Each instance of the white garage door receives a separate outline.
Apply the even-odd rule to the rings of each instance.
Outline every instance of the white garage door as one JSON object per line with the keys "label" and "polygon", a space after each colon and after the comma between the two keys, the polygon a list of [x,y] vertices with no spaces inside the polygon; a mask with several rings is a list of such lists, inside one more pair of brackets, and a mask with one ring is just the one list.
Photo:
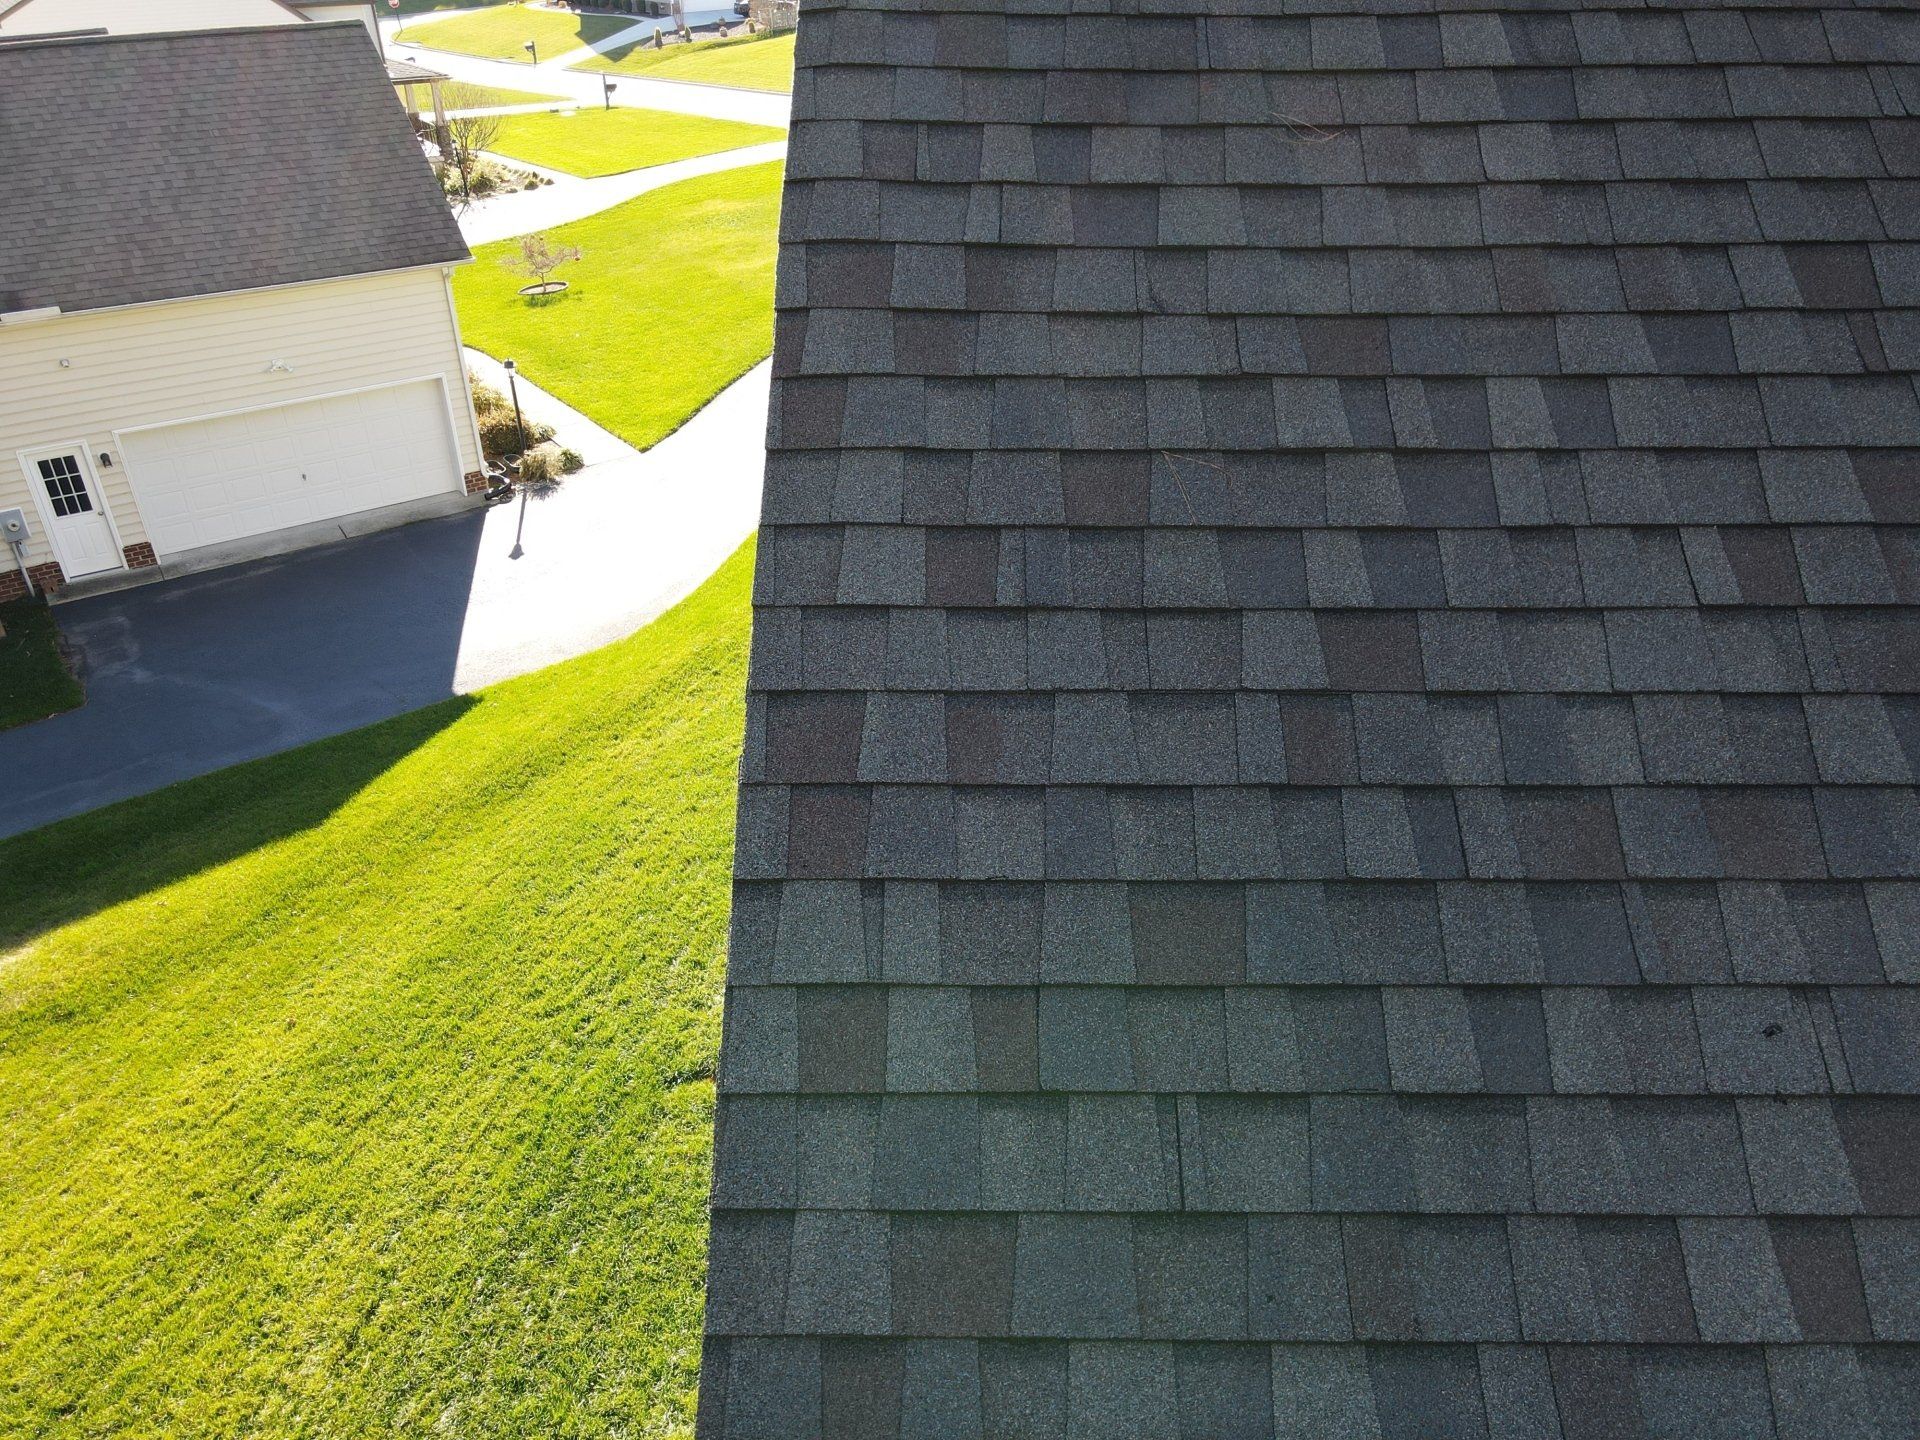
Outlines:
{"label": "white garage door", "polygon": [[445,492],[459,487],[460,475],[444,393],[438,381],[424,381],[123,434],[122,441],[129,479],[151,542],[161,556]]}

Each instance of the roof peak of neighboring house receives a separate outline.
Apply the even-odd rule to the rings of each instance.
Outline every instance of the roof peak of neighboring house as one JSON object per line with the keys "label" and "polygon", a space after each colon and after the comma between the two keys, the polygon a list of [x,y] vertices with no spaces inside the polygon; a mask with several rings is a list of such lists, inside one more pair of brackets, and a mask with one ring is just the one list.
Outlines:
{"label": "roof peak of neighboring house", "polygon": [[[4,22],[8,17],[22,12],[41,2],[38,0],[11,0],[8,4],[0,0],[0,22]],[[297,22],[305,22],[310,19],[289,0],[266,0],[294,17]],[[334,3],[353,3],[353,0],[334,0]],[[146,33],[187,33],[185,32],[142,32]],[[324,0],[316,0],[316,3],[324,3]]]}
{"label": "roof peak of neighboring house", "polygon": [[12,47],[52,48],[62,46],[172,42],[213,37],[240,37],[263,34],[316,34],[354,30],[365,33],[365,26],[356,19],[317,21],[302,17],[285,23],[243,26],[209,26],[192,29],[115,32],[100,29],[66,32],[0,34],[0,43]]}
{"label": "roof peak of neighboring house", "polygon": [[464,261],[469,254],[363,24],[345,21],[64,38],[0,46],[0,172],[9,176],[9,201],[36,224],[0,229],[0,286],[27,308],[76,313]]}

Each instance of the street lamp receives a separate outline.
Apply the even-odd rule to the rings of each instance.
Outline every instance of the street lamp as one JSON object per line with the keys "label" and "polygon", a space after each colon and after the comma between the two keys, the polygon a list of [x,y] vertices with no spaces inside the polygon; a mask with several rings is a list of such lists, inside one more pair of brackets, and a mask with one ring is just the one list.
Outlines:
{"label": "street lamp", "polygon": [[602,77],[603,91],[603,104],[605,109],[610,110],[610,95],[617,86],[604,73]]}
{"label": "street lamp", "polygon": [[523,48],[532,58],[532,64],[537,65],[539,64],[536,45],[534,41],[530,39],[523,43]]}
{"label": "street lamp", "polygon": [[[527,449],[527,440],[523,417],[517,394],[517,369],[514,359],[508,358],[502,362],[508,377],[520,447],[520,462],[524,462]],[[527,501],[527,485],[516,476],[520,493],[520,508],[517,520],[515,542],[508,558],[520,559],[523,553],[522,538]]]}
{"label": "street lamp", "polygon": [[514,360],[510,358],[503,362],[509,381],[511,395],[514,408],[521,455],[524,456],[527,448],[527,437],[519,401],[517,395],[517,385],[516,380],[517,368]]}

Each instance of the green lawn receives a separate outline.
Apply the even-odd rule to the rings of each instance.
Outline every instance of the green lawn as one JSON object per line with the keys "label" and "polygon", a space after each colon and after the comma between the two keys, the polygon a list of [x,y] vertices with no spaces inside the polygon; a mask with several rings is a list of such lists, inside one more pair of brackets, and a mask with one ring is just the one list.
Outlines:
{"label": "green lawn", "polygon": [[666,46],[656,51],[649,42],[618,47],[573,68],[611,71],[666,79],[784,93],[791,91],[796,39],[793,31],[780,34],[705,41],[689,46]]}
{"label": "green lawn", "polygon": [[[455,82],[442,86],[442,97],[447,110],[475,109],[526,104],[549,103],[558,105],[575,103],[566,97],[466,82]],[[428,104],[427,112],[430,119],[432,108]]]}
{"label": "green lawn", "polygon": [[685,1436],[696,1382],[712,1096],[748,622],[750,544],[685,604],[623,643],[462,700],[188,783],[0,845],[0,1435],[26,1437]]}
{"label": "green lawn", "polygon": [[0,627],[6,632],[0,638],[0,731],[80,706],[84,697],[82,687],[68,669],[59,651],[57,629],[50,609],[43,603],[29,599],[0,605]]}
{"label": "green lawn", "polygon": [[455,9],[469,9],[503,3],[507,0],[402,0],[396,12],[388,11],[383,6],[379,7],[383,16],[392,12],[403,16]]}
{"label": "green lawn", "polygon": [[637,447],[649,447],[676,429],[717,392],[769,354],[781,164],[769,162],[687,180],[652,191],[587,219],[547,231],[552,242],[581,247],[584,259],[557,272],[571,283],[566,293],[540,301],[516,293],[526,279],[501,263],[519,252],[517,241],[478,246],[475,263],[456,270],[454,284],[465,341],[497,358],[514,358],[524,375]]}
{"label": "green lawn", "polygon": [[574,112],[503,116],[499,138],[489,148],[492,152],[581,176],[602,176],[784,138],[784,132],[775,128],[646,109],[582,109]]}
{"label": "green lawn", "polygon": [[540,60],[550,60],[628,28],[636,17],[573,13],[530,8],[523,5],[500,5],[475,13],[463,14],[404,27],[396,37],[398,42],[487,58],[530,62],[523,44],[530,40],[536,43]]}

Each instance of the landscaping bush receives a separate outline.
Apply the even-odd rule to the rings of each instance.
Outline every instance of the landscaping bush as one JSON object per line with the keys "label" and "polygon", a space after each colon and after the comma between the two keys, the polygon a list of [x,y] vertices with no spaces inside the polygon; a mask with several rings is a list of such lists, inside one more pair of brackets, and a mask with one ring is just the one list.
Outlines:
{"label": "landscaping bush", "polygon": [[494,410],[510,409],[510,403],[504,393],[479,379],[471,370],[467,375],[473,407],[477,415],[484,415]]}
{"label": "landscaping bush", "polygon": [[560,469],[563,474],[572,474],[584,467],[583,457],[576,451],[570,448],[562,448],[559,453],[558,461]]}
{"label": "landscaping bush", "polygon": [[[469,370],[468,381],[485,457],[492,462],[521,452],[520,432],[511,401],[505,393],[485,382]],[[528,419],[525,428],[529,448],[551,440],[555,432],[552,426]],[[570,473],[583,463],[574,451],[561,451],[560,473]],[[567,456],[573,457],[574,463],[570,466],[563,463]]]}
{"label": "landscaping bush", "polygon": [[[483,452],[490,461],[521,453],[520,433],[512,407],[507,405],[477,414]],[[528,419],[525,429],[528,447],[536,447],[552,438],[554,428]]]}
{"label": "landscaping bush", "polygon": [[533,446],[521,457],[517,474],[520,482],[547,485],[557,483],[563,475],[570,472],[564,463],[563,456],[570,453],[548,441]]}

